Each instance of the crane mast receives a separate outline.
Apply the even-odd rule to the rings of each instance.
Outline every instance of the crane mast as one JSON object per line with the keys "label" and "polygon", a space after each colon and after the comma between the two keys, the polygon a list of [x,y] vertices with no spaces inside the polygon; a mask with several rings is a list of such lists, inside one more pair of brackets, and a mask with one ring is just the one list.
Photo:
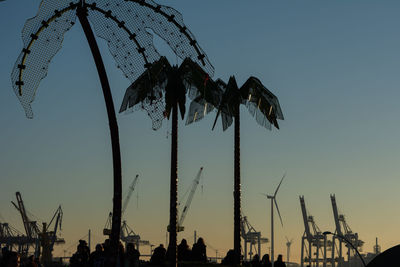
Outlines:
{"label": "crane mast", "polygon": [[190,192],[188,196],[188,198],[184,207],[180,218],[178,222],[178,230],[180,230],[180,228],[183,232],[183,223],[188,211],[194,196],[195,192],[200,181],[201,176],[203,169],[203,167],[201,167],[196,176],[192,184]]}
{"label": "crane mast", "polygon": [[343,235],[341,228],[337,206],[335,196],[333,193],[332,195],[330,195],[333,211],[334,218],[335,222],[336,230],[336,234],[341,235]]}
{"label": "crane mast", "polygon": [[127,207],[132,194],[134,190],[138,180],[139,175],[137,174],[134,179],[129,188],[129,190],[127,195],[123,203],[121,214],[121,216],[123,216],[125,212]]}
{"label": "crane mast", "polygon": [[37,233],[39,232],[35,221],[30,221],[26,213],[26,210],[20,192],[16,192],[16,197],[18,205],[16,204],[12,201],[11,202],[19,212],[21,215],[24,227],[28,238],[30,239],[35,238],[37,237]]}

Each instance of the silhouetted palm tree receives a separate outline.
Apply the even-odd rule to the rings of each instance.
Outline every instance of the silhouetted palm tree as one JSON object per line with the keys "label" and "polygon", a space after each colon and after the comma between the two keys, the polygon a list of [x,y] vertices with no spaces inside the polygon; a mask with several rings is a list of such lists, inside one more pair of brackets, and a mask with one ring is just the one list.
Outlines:
{"label": "silhouetted palm tree", "polygon": [[[198,65],[187,57],[180,66],[171,66],[165,57],[161,57],[160,60],[154,63],[131,85],[127,89],[120,110],[122,112],[135,106],[138,105],[147,111],[153,122],[153,130],[159,129],[164,118],[170,118],[172,111],[171,155],[170,190],[170,197],[169,244],[168,251],[172,266],[176,266],[177,228],[177,194],[178,172],[178,107],[183,120],[186,110],[185,105],[187,93],[192,99],[204,94],[204,92],[211,92],[218,89],[217,85],[211,80],[206,72]],[[213,107],[209,106],[210,111]],[[152,107],[151,111],[148,110]]]}
{"label": "silhouetted palm tree", "polygon": [[[235,123],[234,132],[234,241],[235,263],[240,265],[240,256],[241,252],[240,243],[240,221],[241,205],[240,158],[240,104],[245,104],[252,115],[261,126],[271,130],[273,124],[279,130],[277,119],[283,120],[284,118],[277,97],[270,92],[256,77],[250,77],[239,90],[234,76],[229,78],[228,85],[219,79],[216,82],[222,90],[218,91],[224,93],[219,97],[215,96],[207,99],[211,104],[215,105],[219,104],[218,112],[214,122],[213,129],[220,114],[222,117],[222,123],[224,131],[232,125],[234,119]],[[201,106],[204,106],[204,102],[198,102],[193,108],[201,109]],[[187,123],[191,123],[197,119],[192,116],[188,118]],[[193,114],[192,110],[189,114]]]}
{"label": "silhouetted palm tree", "polygon": [[117,250],[119,241],[121,221],[121,195],[122,190],[121,175],[121,163],[118,128],[112,97],[104,65],[92,30],[88,21],[88,17],[93,24],[96,34],[107,41],[111,54],[126,77],[134,81],[141,72],[160,57],[153,45],[153,37],[146,29],[150,29],[162,38],[180,58],[195,56],[206,69],[213,70],[203,52],[196,42],[193,36],[183,23],[182,15],[172,8],[156,4],[151,0],[131,0],[127,1],[117,0],[100,1],[92,0],[42,0],[38,14],[26,22],[22,34],[24,47],[18,58],[11,75],[14,90],[22,105],[28,118],[34,117],[31,106],[40,82],[47,74],[48,67],[52,59],[61,47],[64,35],[75,23],[77,16],[82,26],[91,49],[101,83],[107,111],[111,136],[113,159],[113,180],[114,184],[113,201],[113,212],[111,242],[113,248]]}

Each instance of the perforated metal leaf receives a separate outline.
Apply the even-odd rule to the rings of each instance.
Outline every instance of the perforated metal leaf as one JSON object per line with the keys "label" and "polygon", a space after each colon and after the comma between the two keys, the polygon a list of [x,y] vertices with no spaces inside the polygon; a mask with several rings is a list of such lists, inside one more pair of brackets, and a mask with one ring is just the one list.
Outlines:
{"label": "perforated metal leaf", "polygon": [[[179,67],[172,67],[164,56],[159,60],[150,65],[134,83],[127,88],[120,110],[120,112],[131,110],[136,106],[145,110],[153,121],[153,129],[156,130],[160,128],[163,119],[169,115],[172,106],[176,101],[180,108],[181,114],[183,119],[185,111],[186,94],[188,93],[190,98],[194,98],[194,102],[200,104],[199,118],[212,110],[214,106],[206,102],[207,100],[214,103],[219,103],[219,99],[213,100],[215,96],[219,97],[222,94],[216,93],[218,88],[208,75],[197,63],[193,62],[190,58],[186,58]],[[197,115],[193,113],[194,120]]]}
{"label": "perforated metal leaf", "polygon": [[272,124],[279,129],[277,119],[283,120],[284,119],[279,102],[277,97],[273,94],[262,84],[260,80],[255,77],[250,77],[243,85],[240,89],[241,94],[243,99],[247,99],[246,101],[246,105],[250,113],[256,120],[258,124],[268,129],[271,129],[271,124]]}
{"label": "perforated metal leaf", "polygon": [[202,50],[198,45],[190,31],[184,26],[182,15],[174,9],[166,6],[159,5],[150,0],[145,1],[133,0],[124,1],[118,0],[105,0],[101,1],[87,0],[89,19],[94,26],[96,34],[107,41],[111,53],[124,75],[133,82],[136,80],[150,63],[157,61],[160,57],[153,44],[153,37],[149,29],[163,39],[175,53],[179,57],[183,59],[188,57],[199,64],[212,77],[214,69],[206,56]]}
{"label": "perforated metal leaf", "polygon": [[188,57],[199,64],[212,77],[214,69],[206,56],[195,40],[193,36],[183,23],[182,15],[174,9],[159,5],[150,0],[103,0],[99,1],[88,0],[83,4],[76,0],[72,2],[68,0],[42,0],[37,16],[27,21],[23,31],[24,48],[17,60],[12,72],[12,79],[13,87],[28,117],[32,119],[33,115],[31,105],[34,99],[37,88],[40,82],[47,74],[47,70],[51,60],[61,47],[64,34],[69,30],[76,20],[76,7],[81,4],[87,9],[88,16],[97,35],[107,41],[110,51],[118,66],[126,77],[133,81],[148,67],[160,57],[153,44],[153,36],[149,33],[148,28],[165,40],[178,57],[184,58]]}
{"label": "perforated metal leaf", "polygon": [[25,111],[27,117],[32,119],[33,115],[31,104],[35,98],[35,94],[40,82],[47,74],[49,64],[54,55],[60,50],[65,33],[74,25],[76,18],[75,5],[70,5],[70,1],[65,1],[43,0],[40,5],[39,11],[35,17],[27,20],[22,31],[22,36],[24,47],[18,58],[12,71],[11,77],[13,88]]}
{"label": "perforated metal leaf", "polygon": [[217,83],[224,91],[215,122],[217,121],[218,117],[221,113],[223,129],[224,131],[229,128],[233,121],[233,118],[238,110],[240,104],[245,104],[251,114],[256,120],[258,124],[270,130],[272,129],[271,124],[272,124],[279,129],[277,119],[283,120],[284,119],[279,102],[276,96],[269,91],[257,78],[251,77],[244,83],[240,89],[238,88],[234,77],[232,75],[227,85],[221,80],[217,80]]}

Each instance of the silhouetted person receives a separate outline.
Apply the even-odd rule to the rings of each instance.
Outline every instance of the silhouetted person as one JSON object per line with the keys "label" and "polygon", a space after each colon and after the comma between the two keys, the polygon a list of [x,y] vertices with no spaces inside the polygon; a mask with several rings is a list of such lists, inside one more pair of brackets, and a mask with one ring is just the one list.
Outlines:
{"label": "silhouetted person", "polygon": [[286,265],[283,261],[282,259],[282,255],[280,254],[279,254],[277,259],[274,263],[274,267],[286,267]]}
{"label": "silhouetted person", "polygon": [[166,250],[163,245],[164,244],[160,244],[153,252],[153,255],[151,256],[150,263],[157,265],[162,265],[165,263],[166,257]]}
{"label": "silhouetted person", "polygon": [[271,267],[272,265],[272,263],[271,263],[269,254],[264,254],[262,258],[261,265],[263,267]]}
{"label": "silhouetted person", "polygon": [[89,253],[90,255],[89,249],[85,240],[79,240],[79,244],[77,247],[77,252],[74,254],[73,255],[70,260],[70,266],[73,267],[85,267],[89,266]]}
{"label": "silhouetted person", "polygon": [[139,260],[140,254],[138,250],[136,249],[135,248],[133,243],[128,243],[126,249],[125,257],[124,261],[124,267],[135,267],[139,266]]}
{"label": "silhouetted person", "polygon": [[207,262],[206,246],[204,242],[203,238],[200,237],[197,242],[197,243],[194,244],[192,250],[192,260],[194,261]]}
{"label": "silhouetted person", "polygon": [[186,239],[182,239],[181,243],[178,245],[177,250],[177,257],[178,261],[187,261],[191,260],[191,252],[187,243]]}
{"label": "silhouetted person", "polygon": [[105,257],[102,245],[101,244],[97,244],[95,248],[95,251],[90,254],[89,261],[89,266],[92,267],[105,267]]}
{"label": "silhouetted person", "polygon": [[232,265],[236,262],[234,262],[235,256],[234,258],[235,254],[233,249],[230,249],[227,253],[223,260],[222,260],[221,264],[226,265]]}
{"label": "silhouetted person", "polygon": [[251,263],[251,266],[254,267],[259,267],[261,266],[260,261],[259,255],[257,254],[255,254],[253,258],[250,263]]}

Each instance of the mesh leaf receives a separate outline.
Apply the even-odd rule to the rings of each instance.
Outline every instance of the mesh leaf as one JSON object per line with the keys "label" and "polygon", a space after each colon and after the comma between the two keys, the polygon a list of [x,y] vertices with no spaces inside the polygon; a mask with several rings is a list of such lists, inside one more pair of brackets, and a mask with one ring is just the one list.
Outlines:
{"label": "mesh leaf", "polygon": [[165,57],[161,57],[159,60],[150,65],[135,82],[128,87],[125,93],[119,112],[122,112],[131,110],[136,106],[146,111],[152,122],[152,127],[155,131],[160,128],[164,117],[165,105],[164,99],[165,89],[168,79],[168,74],[171,69],[171,67],[168,61]]}
{"label": "mesh leaf", "polygon": [[107,41],[111,53],[123,74],[133,82],[152,63],[158,60],[160,57],[153,44],[153,37],[146,29],[150,29],[166,42],[179,58],[184,58],[188,57],[202,66],[207,73],[212,76],[214,70],[210,62],[196,42],[193,36],[183,23],[182,15],[174,9],[154,3],[153,1],[133,0],[124,1],[118,0],[106,0],[102,1],[88,0],[87,5],[89,8],[89,19],[94,26],[96,34]]}
{"label": "mesh leaf", "polygon": [[70,5],[70,1],[65,1],[43,0],[40,5],[39,10],[36,16],[27,20],[22,31],[22,36],[24,47],[17,60],[14,66],[11,74],[11,78],[14,91],[22,105],[28,118],[33,118],[33,114],[31,104],[34,100],[36,91],[41,80],[46,77],[51,60],[61,48],[64,35],[74,24],[76,19],[75,4]]}
{"label": "mesh leaf", "polygon": [[[189,92],[189,97],[195,98],[191,107],[195,105],[201,110],[202,116],[212,110],[215,106],[207,103],[219,103],[219,98],[221,94],[217,93],[218,87],[209,77],[208,75],[198,64],[187,58],[183,61],[179,68],[172,67],[164,56],[159,60],[150,65],[136,81],[131,85],[127,89],[119,112],[130,110],[136,106],[141,106],[148,114],[153,122],[153,129],[156,130],[160,128],[162,119],[168,116],[171,108],[174,102],[178,102],[183,119],[185,111],[184,105],[186,98],[186,93]],[[189,112],[188,121],[192,117],[198,116],[193,112]],[[163,102],[166,106],[160,106]]]}
{"label": "mesh leaf", "polygon": [[270,130],[271,130],[271,124],[272,124],[279,129],[277,119],[283,120],[284,118],[280,106],[279,102],[276,96],[269,91],[260,81],[260,80],[254,77],[250,77],[240,89],[243,99],[247,98],[246,105],[250,113],[256,120],[258,124]]}

